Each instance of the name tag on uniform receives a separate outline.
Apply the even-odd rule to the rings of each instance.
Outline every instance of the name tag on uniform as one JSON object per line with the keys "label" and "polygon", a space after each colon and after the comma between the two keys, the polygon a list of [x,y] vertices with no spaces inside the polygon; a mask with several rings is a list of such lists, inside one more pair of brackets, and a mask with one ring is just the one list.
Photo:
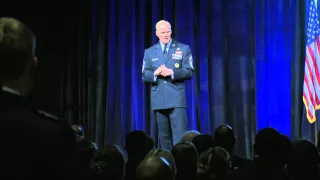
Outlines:
{"label": "name tag on uniform", "polygon": [[182,60],[182,54],[178,54],[174,53],[176,54],[172,54],[172,59],[175,60]]}
{"label": "name tag on uniform", "polygon": [[152,61],[157,61],[159,59],[157,58],[153,58]]}

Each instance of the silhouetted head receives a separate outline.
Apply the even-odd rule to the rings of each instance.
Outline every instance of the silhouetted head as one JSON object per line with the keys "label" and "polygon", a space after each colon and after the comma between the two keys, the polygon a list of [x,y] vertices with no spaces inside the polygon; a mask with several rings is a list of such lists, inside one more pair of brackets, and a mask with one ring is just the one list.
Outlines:
{"label": "silhouetted head", "polygon": [[148,136],[147,137],[147,152],[148,152],[154,148],[154,141],[152,137]]}
{"label": "silhouetted head", "polygon": [[319,174],[319,166],[318,161],[319,157],[318,155],[318,151],[315,145],[312,143],[306,140],[298,140],[293,143],[293,147],[291,156],[288,164],[287,165],[287,170],[289,174],[289,176],[293,178],[294,179],[307,179],[311,177],[314,178],[318,176]]}
{"label": "silhouetted head", "polygon": [[163,149],[154,149],[150,151],[149,152],[146,156],[145,158],[151,157],[154,156],[158,157],[162,157],[166,159],[170,165],[173,176],[175,177],[176,173],[177,172],[174,158],[171,153],[167,150]]}
{"label": "silhouetted head", "polygon": [[279,142],[280,137],[281,137],[279,132],[273,128],[264,128],[258,132],[255,138],[254,150],[255,154],[261,157],[265,157],[272,158],[269,160],[276,158],[279,154]]}
{"label": "silhouetted head", "polygon": [[215,147],[209,149],[202,153],[199,159],[199,163],[197,171],[198,178],[201,179],[223,179],[228,173],[230,167],[230,163],[231,159],[230,155],[227,151],[220,147]]}
{"label": "silhouetted head", "polygon": [[201,135],[199,135],[194,138],[192,142],[195,146],[197,149],[197,151],[199,155],[200,156],[202,155],[200,154],[210,148],[215,146],[215,143],[213,137],[209,135],[203,134]]}
{"label": "silhouetted head", "polygon": [[38,60],[35,56],[35,52],[36,40],[34,35],[32,31],[23,23],[15,19],[11,18],[0,18],[0,84],[6,86],[15,90],[23,94],[27,93],[31,87],[33,83],[35,72],[36,65]]}
{"label": "silhouetted head", "polygon": [[125,143],[125,148],[128,153],[128,155],[130,159],[137,156],[142,157],[143,157],[146,155],[148,147],[148,142],[146,134],[143,131],[137,130],[131,132],[126,135],[125,139],[126,145]]}
{"label": "silhouetted head", "polygon": [[222,125],[217,127],[214,133],[214,138],[216,145],[222,147],[230,153],[232,153],[232,150],[236,142],[236,140],[233,129],[228,125]]}
{"label": "silhouetted head", "polygon": [[279,144],[279,149],[280,153],[279,156],[279,160],[281,164],[282,165],[286,165],[288,163],[289,159],[290,156],[293,148],[293,145],[291,141],[287,136],[283,135],[281,135],[279,141],[280,141]]}
{"label": "silhouetted head", "polygon": [[195,179],[197,170],[198,155],[197,151],[195,147],[192,143],[188,142],[182,142],[177,144],[173,147],[173,148],[171,152],[174,158],[177,169],[177,175],[176,179],[182,180],[187,179]]}
{"label": "silhouetted head", "polygon": [[196,136],[200,135],[200,132],[199,132],[195,130],[193,130],[185,132],[181,140],[181,142],[192,142],[192,141]]}
{"label": "silhouetted head", "polygon": [[170,166],[166,159],[162,157],[156,156],[149,156],[151,157],[146,157],[139,165],[136,169],[136,176],[135,180],[173,180],[174,178],[172,174]]}
{"label": "silhouetted head", "polygon": [[122,180],[124,179],[125,169],[125,162],[124,157],[121,151],[117,146],[113,145],[108,145],[107,147],[101,148],[97,151],[96,151],[94,156],[90,164],[91,170],[97,174],[99,178],[105,179]]}

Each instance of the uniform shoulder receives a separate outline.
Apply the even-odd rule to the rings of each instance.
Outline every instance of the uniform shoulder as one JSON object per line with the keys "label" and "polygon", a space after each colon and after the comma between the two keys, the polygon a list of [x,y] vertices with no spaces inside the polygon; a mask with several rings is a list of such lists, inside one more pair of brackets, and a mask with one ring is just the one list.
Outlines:
{"label": "uniform shoulder", "polygon": [[144,50],[147,51],[153,50],[153,49],[158,47],[159,45],[160,47],[159,43],[157,43],[151,46]]}

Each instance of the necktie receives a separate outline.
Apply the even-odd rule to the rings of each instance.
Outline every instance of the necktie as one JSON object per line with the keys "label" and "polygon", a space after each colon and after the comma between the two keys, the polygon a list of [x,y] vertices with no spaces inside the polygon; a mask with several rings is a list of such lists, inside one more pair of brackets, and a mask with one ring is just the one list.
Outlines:
{"label": "necktie", "polygon": [[163,51],[164,58],[166,58],[167,54],[167,44],[165,44]]}

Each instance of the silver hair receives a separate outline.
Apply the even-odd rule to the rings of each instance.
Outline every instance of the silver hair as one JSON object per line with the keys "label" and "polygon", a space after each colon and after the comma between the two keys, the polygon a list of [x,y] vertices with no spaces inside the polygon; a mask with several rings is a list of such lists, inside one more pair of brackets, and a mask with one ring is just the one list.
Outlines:
{"label": "silver hair", "polygon": [[157,22],[155,26],[157,32],[159,26],[164,23],[168,23],[171,31],[171,25],[169,21],[163,20],[161,20]]}

